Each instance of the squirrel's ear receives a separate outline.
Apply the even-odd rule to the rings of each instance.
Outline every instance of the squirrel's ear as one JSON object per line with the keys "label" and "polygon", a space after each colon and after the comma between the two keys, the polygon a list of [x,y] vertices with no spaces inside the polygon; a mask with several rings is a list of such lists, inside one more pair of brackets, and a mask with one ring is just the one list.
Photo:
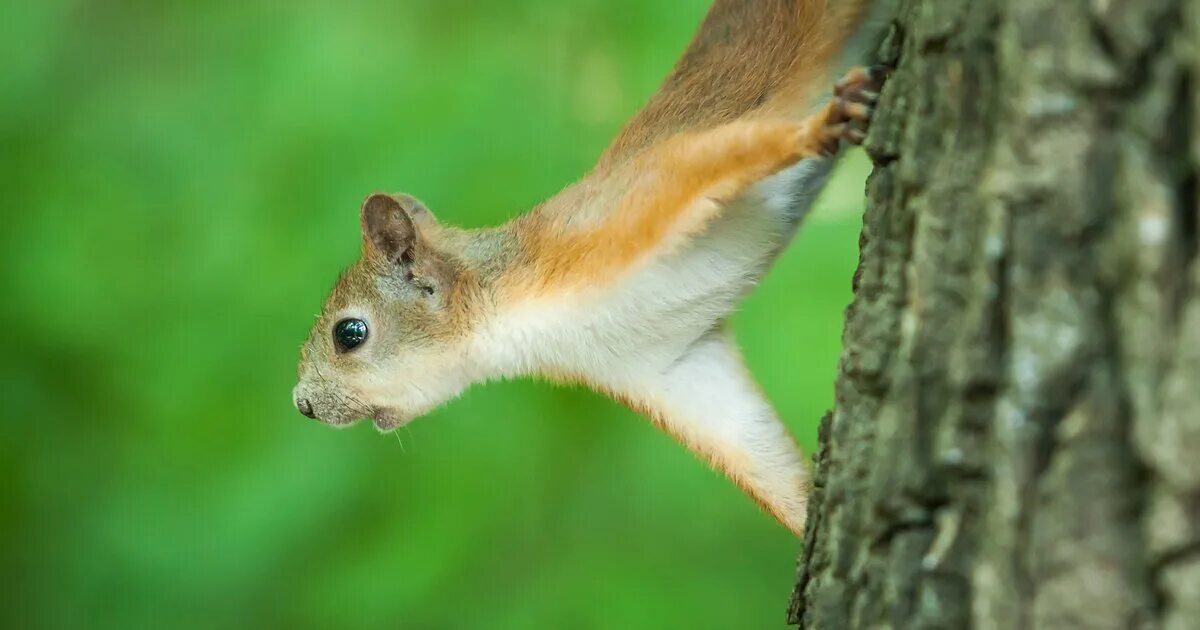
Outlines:
{"label": "squirrel's ear", "polygon": [[373,257],[395,263],[410,262],[417,235],[415,226],[408,214],[397,200],[386,194],[377,193],[368,196],[362,204],[361,217],[364,256]]}

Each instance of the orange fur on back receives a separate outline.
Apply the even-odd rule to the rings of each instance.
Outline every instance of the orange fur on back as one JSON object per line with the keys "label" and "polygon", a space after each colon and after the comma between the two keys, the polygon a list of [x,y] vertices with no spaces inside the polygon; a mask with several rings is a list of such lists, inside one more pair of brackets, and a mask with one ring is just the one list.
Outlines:
{"label": "orange fur on back", "polygon": [[621,160],[663,138],[683,130],[707,128],[743,118],[798,118],[809,113],[812,105],[825,95],[834,78],[829,74],[835,57],[856,31],[870,0],[716,0],[682,58],[651,101],[626,125],[599,162],[603,168]]}

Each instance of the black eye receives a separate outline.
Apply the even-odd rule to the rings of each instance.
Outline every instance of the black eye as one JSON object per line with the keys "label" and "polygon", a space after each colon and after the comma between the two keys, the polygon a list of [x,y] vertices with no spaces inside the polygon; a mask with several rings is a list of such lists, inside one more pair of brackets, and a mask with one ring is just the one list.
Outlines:
{"label": "black eye", "polygon": [[349,351],[362,344],[366,339],[368,335],[368,329],[366,324],[363,320],[357,319],[345,319],[338,322],[334,328],[334,339],[340,351],[344,352]]}

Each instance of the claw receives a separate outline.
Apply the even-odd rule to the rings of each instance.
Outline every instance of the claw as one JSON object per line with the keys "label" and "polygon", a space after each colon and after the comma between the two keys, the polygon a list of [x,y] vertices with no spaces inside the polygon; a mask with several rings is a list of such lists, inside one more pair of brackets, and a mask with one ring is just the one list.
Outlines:
{"label": "claw", "polygon": [[873,105],[879,100],[880,92],[866,89],[858,89],[845,94],[841,98],[849,102],[855,102],[869,104]]}
{"label": "claw", "polygon": [[840,101],[839,107],[843,116],[850,120],[854,120],[865,121],[869,120],[873,112],[873,108],[865,104],[856,102]]}
{"label": "claw", "polygon": [[867,71],[872,81],[881,84],[889,78],[894,70],[893,66],[885,64],[876,64],[867,68]]}
{"label": "claw", "polygon": [[847,92],[861,88],[865,84],[871,81],[870,70],[860,67],[853,68],[834,85],[834,96],[841,97],[845,96]]}

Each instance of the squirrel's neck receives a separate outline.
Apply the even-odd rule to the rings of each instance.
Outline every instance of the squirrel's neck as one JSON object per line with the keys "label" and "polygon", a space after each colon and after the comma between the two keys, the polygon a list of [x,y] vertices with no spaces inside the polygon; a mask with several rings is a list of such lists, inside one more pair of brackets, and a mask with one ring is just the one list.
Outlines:
{"label": "squirrel's neck", "polygon": [[447,250],[453,251],[463,266],[463,292],[459,297],[463,327],[466,333],[463,351],[465,368],[473,381],[477,381],[531,374],[537,368],[531,358],[539,341],[538,337],[526,338],[513,312],[518,306],[510,289],[514,277],[521,274],[522,258],[516,230],[511,222],[497,227],[474,229],[446,228],[439,239]]}

